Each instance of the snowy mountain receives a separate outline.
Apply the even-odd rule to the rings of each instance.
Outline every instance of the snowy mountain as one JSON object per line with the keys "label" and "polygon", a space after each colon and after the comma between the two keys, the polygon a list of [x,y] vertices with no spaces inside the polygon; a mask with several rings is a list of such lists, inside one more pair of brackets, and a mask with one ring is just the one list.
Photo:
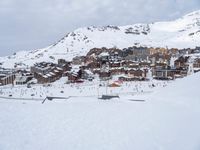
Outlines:
{"label": "snowy mountain", "polygon": [[20,67],[28,67],[32,65],[36,62],[47,61],[56,62],[58,58],[63,58],[67,60],[71,60],[74,56],[86,55],[89,50],[93,48],[99,48],[103,47],[112,48],[110,47],[126,48],[132,46],[138,46],[159,47],[180,48],[193,48],[200,45],[200,10],[186,15],[178,19],[173,21],[163,22],[158,22],[150,24],[137,24],[125,26],[116,26],[96,27],[92,26],[90,27],[80,28],[74,31],[69,33],[58,42],[50,46],[43,49],[34,50],[30,51],[24,51],[18,52],[13,55],[8,57],[4,57],[0,58],[0,62],[2,67],[9,68],[13,68],[16,64]]}

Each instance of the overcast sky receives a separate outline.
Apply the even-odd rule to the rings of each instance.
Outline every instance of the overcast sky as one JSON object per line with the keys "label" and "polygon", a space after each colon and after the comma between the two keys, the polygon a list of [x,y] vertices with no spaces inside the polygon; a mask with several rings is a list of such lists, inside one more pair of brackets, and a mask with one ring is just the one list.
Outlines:
{"label": "overcast sky", "polygon": [[0,0],[0,56],[9,55],[17,51],[24,50],[29,50],[46,47],[63,37],[68,32],[72,31],[76,28],[93,25],[97,26],[108,25],[124,25],[138,23],[146,23],[165,20],[171,20],[179,17],[195,10],[200,9],[200,0]]}

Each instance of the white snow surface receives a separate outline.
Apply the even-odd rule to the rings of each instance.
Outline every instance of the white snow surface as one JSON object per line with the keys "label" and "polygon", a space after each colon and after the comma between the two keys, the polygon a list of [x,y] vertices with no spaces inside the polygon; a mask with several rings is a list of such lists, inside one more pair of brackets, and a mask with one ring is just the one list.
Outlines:
{"label": "white snow surface", "polygon": [[[123,149],[130,150],[136,149],[141,150],[200,150],[200,96],[199,88],[200,78],[200,73],[196,73],[183,79],[177,80],[172,83],[168,83],[168,87],[162,87],[160,83],[155,83],[159,88],[155,88],[153,93],[147,94],[122,94],[120,99],[115,99],[108,101],[99,100],[95,97],[73,97],[67,100],[47,101],[43,104],[39,101],[20,101],[0,99],[0,150],[42,150],[44,149],[53,150],[57,149],[62,150],[121,150]],[[136,82],[127,85],[129,90],[136,86],[134,84],[140,85],[146,87],[146,83],[141,84]],[[76,87],[84,91],[76,93],[83,93],[89,89],[92,90],[92,86],[83,88],[80,85]],[[69,91],[68,95],[72,94],[73,87],[65,87],[64,90]],[[145,100],[145,102],[131,101],[132,100]],[[90,92],[89,94],[94,94]]]}
{"label": "white snow surface", "polygon": [[86,55],[89,50],[93,48],[98,48],[105,47],[110,48],[114,47],[121,48],[126,48],[132,46],[139,46],[158,47],[179,48],[193,48],[200,45],[200,11],[195,11],[178,19],[173,21],[163,22],[158,22],[150,24],[137,24],[119,27],[115,26],[97,27],[92,26],[78,29],[73,32],[69,33],[59,41],[52,45],[46,48],[30,51],[26,51],[18,52],[14,55],[8,57],[4,57],[0,58],[0,63],[2,63],[2,67],[9,68],[13,68],[15,64],[19,64],[18,68],[29,67],[36,62],[46,61],[57,62],[57,59],[62,58],[67,60],[71,60],[74,56]]}

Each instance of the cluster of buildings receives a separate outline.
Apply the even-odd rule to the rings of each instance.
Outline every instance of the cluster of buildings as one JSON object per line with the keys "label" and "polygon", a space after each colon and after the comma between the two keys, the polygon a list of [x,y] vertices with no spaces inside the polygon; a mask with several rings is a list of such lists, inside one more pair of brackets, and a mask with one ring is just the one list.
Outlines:
{"label": "cluster of buildings", "polygon": [[36,81],[41,84],[46,83],[50,83],[55,81],[59,79],[63,76],[67,74],[68,73],[66,72],[71,70],[70,62],[68,62],[62,59],[59,59],[57,64],[56,64],[49,62],[45,62],[37,63],[33,66],[31,67],[30,71],[33,75],[34,78],[38,80]]}
{"label": "cluster of buildings", "polygon": [[34,64],[29,70],[13,69],[8,69],[0,68],[0,85],[4,85],[11,84],[16,85],[33,84],[35,83],[42,84],[54,82],[62,77],[66,77],[69,79],[67,81],[71,83],[77,83],[84,82],[84,80],[92,81],[97,74],[101,80],[106,80],[110,79],[114,76],[118,77],[119,80],[128,81],[142,81],[152,79],[152,78],[160,80],[169,80],[186,76],[194,72],[200,71],[200,47],[196,47],[195,49],[184,49],[180,50],[176,49],[160,48],[134,47],[130,47],[122,50],[115,48],[108,49],[106,48],[96,48],[92,49],[88,52],[86,56],[75,57],[71,62],[67,61],[63,59],[59,59],[57,63],[46,62],[42,62]]}
{"label": "cluster of buildings", "polygon": [[178,49],[158,48],[136,47],[130,47],[122,50],[115,48],[108,49],[106,48],[95,48],[90,50],[86,56],[77,57],[73,60],[76,65],[80,65],[84,63],[85,67],[95,74],[98,74],[101,79],[108,79],[115,75],[119,76],[119,80],[132,81],[140,81],[147,80],[151,78],[162,80],[168,80],[183,77],[193,72],[196,72],[200,70],[199,66],[200,58],[200,47],[196,47],[195,49],[182,49],[180,50]]}

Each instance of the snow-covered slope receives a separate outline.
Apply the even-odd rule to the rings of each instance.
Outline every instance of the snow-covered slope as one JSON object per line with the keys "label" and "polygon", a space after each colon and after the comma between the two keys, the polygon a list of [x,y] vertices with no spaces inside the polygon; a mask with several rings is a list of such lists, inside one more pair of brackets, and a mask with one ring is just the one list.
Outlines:
{"label": "snow-covered slope", "polygon": [[200,95],[199,90],[200,74],[198,73],[181,80],[179,80],[153,94],[144,102],[128,101],[130,97],[126,96],[120,99],[108,101],[102,101],[92,97],[76,97],[63,101],[56,102],[48,101],[43,104],[39,102],[19,101],[12,101],[0,99],[0,150],[29,150],[44,149],[53,150],[57,149],[62,150],[108,150],[123,150],[121,149],[131,150],[135,149],[140,150],[200,150],[200,144]]}
{"label": "snow-covered slope", "polygon": [[76,56],[84,55],[91,49],[96,47],[98,48],[105,47],[110,48],[112,47],[125,48],[136,45],[137,46],[167,47],[180,48],[192,48],[200,45],[200,11],[195,11],[178,19],[174,21],[164,22],[158,22],[150,24],[137,24],[119,27],[115,26],[97,27],[92,27],[80,28],[68,34],[63,38],[55,44],[43,49],[28,51],[19,52],[14,55],[7,57],[0,58],[0,63],[2,63],[2,66],[12,68],[16,62],[23,67],[32,65],[36,62],[45,61],[51,61],[53,62],[60,58],[63,58],[69,60]]}
{"label": "snow-covered slope", "polygon": [[[200,94],[199,90],[200,84],[200,73],[196,73],[191,75],[190,75],[187,77],[182,79],[178,79],[173,82],[166,87],[166,88],[158,90],[152,95],[151,99],[158,100],[162,97],[162,101],[163,100],[174,103],[184,103],[188,105],[192,105],[192,107],[198,106],[199,108],[200,102]],[[194,102],[198,105],[193,105],[194,103]],[[161,96],[166,95],[163,97]]]}

